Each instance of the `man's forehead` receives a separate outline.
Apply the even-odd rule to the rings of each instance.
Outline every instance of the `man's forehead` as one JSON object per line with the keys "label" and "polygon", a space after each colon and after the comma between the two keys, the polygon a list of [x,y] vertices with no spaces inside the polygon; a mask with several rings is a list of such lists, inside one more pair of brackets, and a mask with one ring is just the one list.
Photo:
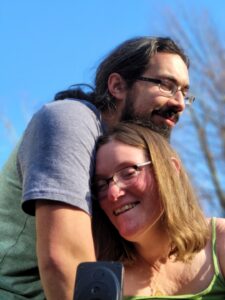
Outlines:
{"label": "man's forehead", "polygon": [[153,61],[160,61],[164,59],[174,59],[181,60],[188,70],[188,66],[182,56],[176,53],[166,52],[158,52],[156,53],[150,57],[150,64]]}
{"label": "man's forehead", "polygon": [[155,76],[158,78],[166,78],[170,79],[179,84],[185,86],[189,86],[189,73],[188,68],[181,56],[177,54],[170,53],[166,53],[162,52],[164,53],[158,53],[151,57],[149,61],[149,64],[145,72],[145,75]]}

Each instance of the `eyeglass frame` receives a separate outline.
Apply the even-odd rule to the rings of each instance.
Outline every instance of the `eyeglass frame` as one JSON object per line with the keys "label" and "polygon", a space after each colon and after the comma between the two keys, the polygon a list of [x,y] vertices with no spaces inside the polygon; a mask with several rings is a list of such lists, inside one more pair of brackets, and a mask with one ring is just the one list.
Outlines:
{"label": "eyeglass frame", "polygon": [[153,78],[144,76],[140,76],[135,79],[142,81],[154,83],[158,85],[159,89],[161,92],[166,94],[167,92],[168,91],[163,90],[161,86],[162,86],[164,81],[167,81],[173,84],[173,90],[169,91],[168,89],[169,96],[167,93],[167,96],[171,97],[175,96],[175,94],[179,91],[181,91],[182,95],[183,95],[184,99],[186,105],[192,105],[195,100],[195,96],[191,95],[187,90],[187,94],[185,96],[184,90],[183,92],[182,87],[177,85],[176,83],[169,79],[163,79]]}
{"label": "eyeglass frame", "polygon": [[[107,178],[103,178],[99,179],[99,181],[103,181],[107,188],[104,192],[105,195],[107,195],[109,187],[111,181],[115,184],[121,188],[128,187],[129,185],[129,184],[127,185],[123,183],[123,185],[121,186],[117,184],[122,180],[118,180],[116,176],[116,180],[115,177],[116,175],[125,169],[130,168],[134,168],[135,170],[140,172],[142,169],[142,167],[144,167],[148,165],[152,164],[152,161],[146,161],[146,162],[134,164],[134,165],[129,166],[122,168],[114,173],[111,177]],[[98,193],[96,190],[97,189],[98,189],[96,180],[93,184],[93,185],[97,195]],[[136,177],[140,174],[138,173],[135,177]],[[104,198],[104,197],[105,196],[101,197]],[[97,199],[98,201],[98,196]]]}

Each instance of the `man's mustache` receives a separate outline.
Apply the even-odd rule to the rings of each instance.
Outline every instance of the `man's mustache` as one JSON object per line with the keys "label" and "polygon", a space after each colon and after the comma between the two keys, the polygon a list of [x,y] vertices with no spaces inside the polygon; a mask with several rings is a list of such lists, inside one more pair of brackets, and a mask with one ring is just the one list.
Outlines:
{"label": "man's mustache", "polygon": [[152,111],[152,115],[158,115],[164,118],[169,118],[175,122],[176,124],[179,120],[179,112],[176,107],[165,107],[160,109],[154,110]]}

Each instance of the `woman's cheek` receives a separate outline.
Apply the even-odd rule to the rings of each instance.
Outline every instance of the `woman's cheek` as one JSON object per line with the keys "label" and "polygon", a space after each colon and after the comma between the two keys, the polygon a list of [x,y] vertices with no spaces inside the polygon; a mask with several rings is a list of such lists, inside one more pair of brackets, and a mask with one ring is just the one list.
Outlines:
{"label": "woman's cheek", "polygon": [[147,191],[148,190],[153,187],[154,183],[152,179],[152,178],[149,177],[151,176],[146,176],[143,178],[139,178],[136,183],[132,186],[132,190],[137,192],[139,193],[143,193]]}

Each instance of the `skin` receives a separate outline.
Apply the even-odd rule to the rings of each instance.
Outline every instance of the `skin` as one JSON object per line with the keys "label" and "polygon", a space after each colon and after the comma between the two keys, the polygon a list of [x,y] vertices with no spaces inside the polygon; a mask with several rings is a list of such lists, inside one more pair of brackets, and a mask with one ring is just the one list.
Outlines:
{"label": "skin", "polygon": [[[184,98],[181,91],[179,91],[172,97],[166,97],[161,94],[157,85],[153,83],[140,81],[138,79],[134,84],[131,89],[128,90],[124,81],[118,73],[114,73],[109,76],[108,86],[110,92],[118,101],[118,110],[116,118],[127,120],[135,118],[149,120],[156,125],[169,127],[170,131],[174,127],[185,108]],[[178,55],[166,53],[158,53],[151,58],[148,68],[142,75],[145,76],[159,79],[168,78],[175,82],[179,86],[185,89],[189,87],[189,78],[188,69],[182,58]]]}
{"label": "skin", "polygon": [[[168,258],[168,254],[170,250],[170,241],[160,222],[155,222],[161,214],[162,209],[157,192],[153,173],[150,165],[145,167],[140,173],[137,182],[132,186],[125,188],[121,188],[111,180],[106,198],[100,200],[100,205],[103,210],[122,236],[133,243],[137,251],[137,255],[135,263],[131,265],[125,265],[124,292],[125,296],[137,295],[141,296],[158,295],[174,295],[195,294],[202,291],[208,287],[214,275],[214,268],[212,260],[212,242],[210,238],[206,247],[196,254],[190,263],[176,262],[172,258]],[[147,161],[148,159],[142,149],[133,147],[111,139],[111,141],[101,146],[97,152],[96,165],[96,177],[105,179],[110,178],[117,171],[124,167],[138,163]],[[225,260],[224,256],[225,246],[225,219],[216,219],[217,249],[216,248],[221,274],[225,279]],[[136,206],[128,208],[123,211],[124,205],[138,203]],[[171,158],[177,170],[179,171],[179,167],[174,159],[175,158]],[[117,215],[118,209],[123,212]],[[209,219],[209,225],[211,229],[211,222]]]}
{"label": "skin", "polygon": [[219,264],[221,268],[221,272],[222,272],[224,279],[225,277],[225,254],[224,256],[225,250],[225,219],[219,218],[221,219],[217,219],[217,235],[218,239],[217,246],[217,251],[219,258]]}
{"label": "skin", "polygon": [[[110,183],[108,191],[107,198],[100,201],[101,208],[102,208],[110,220],[124,238],[130,241],[137,242],[145,238],[154,223],[162,212],[161,204],[158,198],[155,181],[150,165],[143,168],[139,174],[137,182],[129,188],[121,188],[116,184],[112,182]],[[143,150],[138,148],[126,145],[117,141],[112,140],[100,148],[97,154],[96,161],[96,176],[100,178],[107,178],[113,175],[117,171],[125,167],[144,162],[148,160]],[[130,205],[132,206],[124,211],[126,205]],[[104,164],[106,160],[108,164]]]}
{"label": "skin", "polygon": [[55,300],[68,299],[72,299],[74,289],[76,268],[81,261],[94,261],[95,258],[93,242],[91,232],[90,216],[81,210],[66,204],[58,203],[57,202],[53,204],[49,201],[42,200],[37,202],[36,207],[36,221],[37,243],[37,255],[41,278],[45,294],[48,300],[55,299]]}

